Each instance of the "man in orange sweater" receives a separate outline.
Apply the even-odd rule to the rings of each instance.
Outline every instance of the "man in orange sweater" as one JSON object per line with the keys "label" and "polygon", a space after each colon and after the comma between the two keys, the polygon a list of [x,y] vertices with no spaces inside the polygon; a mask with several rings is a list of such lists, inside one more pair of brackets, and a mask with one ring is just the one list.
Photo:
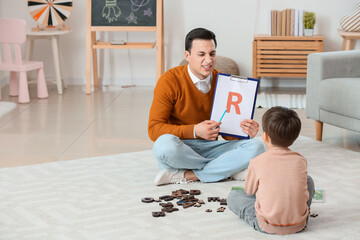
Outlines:
{"label": "man in orange sweater", "polygon": [[301,122],[295,111],[282,107],[273,107],[264,114],[262,119],[263,133],[263,140],[268,148],[266,152],[250,160],[248,170],[248,174],[245,181],[245,191],[237,190],[231,191],[227,199],[228,207],[238,216],[243,219],[255,229],[262,232],[281,235],[295,233],[303,230],[306,226],[313,195],[315,193],[313,180],[307,173],[307,161],[303,156],[296,152],[291,151],[288,147],[295,141],[300,132],[301,126]]}
{"label": "man in orange sweater", "polygon": [[[242,140],[224,137],[228,141],[217,141],[222,122],[210,120],[211,111],[218,71],[214,68],[216,60],[216,41],[215,34],[207,29],[197,28],[188,33],[185,40],[185,57],[188,62],[188,66],[179,66],[169,70],[159,78],[154,91],[154,96],[149,116],[148,131],[150,139],[155,141],[153,150],[161,170],[155,178],[155,184],[160,185],[193,181],[213,182],[232,177],[239,180],[245,180],[241,171],[247,168],[250,159],[265,151],[263,144],[256,139]],[[259,125],[256,121],[248,119],[241,122],[239,127],[252,138],[256,135],[259,129]]]}

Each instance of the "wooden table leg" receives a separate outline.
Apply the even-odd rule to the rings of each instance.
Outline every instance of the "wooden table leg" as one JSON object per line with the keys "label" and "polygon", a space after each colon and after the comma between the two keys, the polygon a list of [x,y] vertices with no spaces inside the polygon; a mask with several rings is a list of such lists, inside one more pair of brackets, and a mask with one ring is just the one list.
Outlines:
{"label": "wooden table leg", "polygon": [[59,94],[61,94],[63,93],[62,84],[61,74],[60,70],[59,53],[57,38],[56,36],[52,36],[51,40],[52,44],[53,57],[56,80],[57,88]]}
{"label": "wooden table leg", "polygon": [[[62,82],[62,86],[63,88],[67,88],[67,85],[63,74],[62,59],[62,51],[59,51],[59,65],[61,77]],[[60,44],[61,46],[60,41],[60,36],[57,36],[57,39],[58,49],[61,49]]]}
{"label": "wooden table leg", "polygon": [[342,50],[352,50],[354,47],[354,39],[343,38],[345,39],[343,39]]}

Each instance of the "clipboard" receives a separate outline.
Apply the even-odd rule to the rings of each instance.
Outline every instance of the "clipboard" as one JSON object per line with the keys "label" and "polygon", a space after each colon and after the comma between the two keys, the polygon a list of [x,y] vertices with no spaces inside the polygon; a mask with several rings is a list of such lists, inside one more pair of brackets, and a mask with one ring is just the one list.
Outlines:
{"label": "clipboard", "polygon": [[259,79],[238,76],[220,73],[217,76],[217,80],[213,102],[210,120],[219,121],[221,120],[219,135],[225,136],[229,136],[238,138],[249,139],[249,135],[245,134],[240,126],[240,122],[245,119],[253,119],[259,83]]}

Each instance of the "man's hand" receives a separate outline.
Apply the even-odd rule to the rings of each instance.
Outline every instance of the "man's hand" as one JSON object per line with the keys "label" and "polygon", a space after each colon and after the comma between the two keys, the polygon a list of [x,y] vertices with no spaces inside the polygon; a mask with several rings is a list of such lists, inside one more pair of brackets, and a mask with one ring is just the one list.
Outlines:
{"label": "man's hand", "polygon": [[240,127],[242,128],[244,133],[248,134],[251,137],[249,138],[254,138],[257,134],[259,130],[259,125],[256,121],[249,119],[245,119],[240,123]]}
{"label": "man's hand", "polygon": [[219,134],[218,134],[220,129],[219,127],[221,123],[222,122],[217,122],[213,120],[206,120],[196,125],[195,126],[195,132],[196,136],[206,140],[216,140]]}

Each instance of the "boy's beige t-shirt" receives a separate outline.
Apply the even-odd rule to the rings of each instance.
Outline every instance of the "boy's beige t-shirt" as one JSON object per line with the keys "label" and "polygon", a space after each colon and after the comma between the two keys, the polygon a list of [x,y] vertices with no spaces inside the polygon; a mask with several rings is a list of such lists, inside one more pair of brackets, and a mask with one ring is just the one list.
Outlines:
{"label": "boy's beige t-shirt", "polygon": [[245,183],[245,192],[249,195],[256,195],[255,209],[260,228],[267,233],[282,234],[289,234],[297,232],[303,229],[306,225],[307,218],[309,213],[309,209],[307,202],[309,198],[309,194],[307,188],[307,162],[305,158],[298,153],[291,151],[289,148],[275,147],[251,160],[248,169],[248,174]]}

